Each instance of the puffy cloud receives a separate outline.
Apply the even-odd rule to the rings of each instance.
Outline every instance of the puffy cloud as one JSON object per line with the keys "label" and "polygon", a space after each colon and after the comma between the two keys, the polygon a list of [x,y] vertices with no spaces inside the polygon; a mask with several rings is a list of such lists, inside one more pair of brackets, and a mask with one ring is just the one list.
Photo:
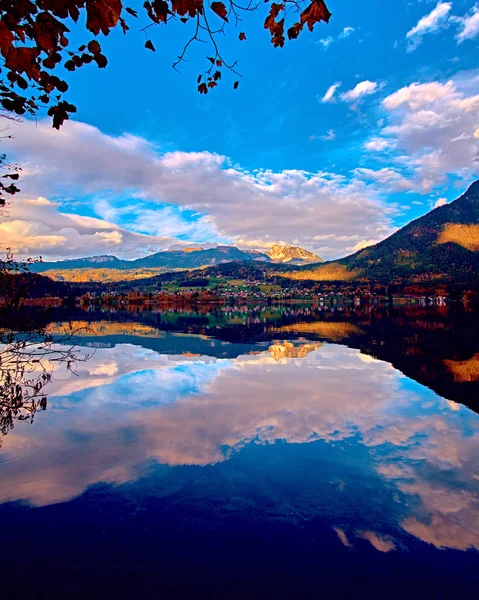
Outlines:
{"label": "puffy cloud", "polygon": [[333,102],[335,101],[335,97],[336,91],[341,85],[342,84],[338,82],[330,86],[324,95],[321,99],[321,103]]}
{"label": "puffy cloud", "polygon": [[463,17],[456,18],[456,22],[460,23],[460,30],[457,36],[458,43],[462,43],[466,40],[476,38],[479,34],[479,4],[475,4],[475,5],[467,16]]}
{"label": "puffy cloud", "polygon": [[35,256],[41,255],[49,260],[71,257],[88,256],[98,254],[114,254],[124,258],[133,255],[140,255],[169,246],[174,240],[168,237],[143,235],[128,230],[105,220],[61,212],[57,204],[49,201],[45,197],[16,199],[10,208],[8,217],[0,217],[0,227],[1,251],[10,248],[18,257]]}
{"label": "puffy cloud", "polygon": [[[376,136],[365,143],[365,148],[377,151],[379,159],[382,151],[387,151],[386,156],[390,166],[391,160],[391,153],[395,153],[395,169],[401,172],[410,182],[411,188],[426,193],[447,180],[448,175],[458,176],[468,181],[479,173],[479,145],[475,134],[479,117],[479,94],[477,94],[477,73],[464,73],[449,82],[413,83],[400,89],[386,97],[381,104],[388,114],[388,120],[380,131],[381,137]],[[390,180],[395,179],[399,188],[405,183],[394,175]],[[382,143],[382,139],[387,140],[387,145]]]}
{"label": "puffy cloud", "polygon": [[448,201],[447,200],[446,198],[440,198],[435,202],[434,207],[435,208],[441,207],[446,205]]}
{"label": "puffy cloud", "polygon": [[354,102],[358,100],[364,96],[372,94],[377,91],[378,87],[378,83],[366,80],[359,83],[352,89],[346,92],[341,95],[341,99],[347,102]]}
{"label": "puffy cloud", "polygon": [[[26,121],[17,131],[11,147],[26,160],[30,175],[24,177],[21,189],[48,196],[63,190],[83,196],[87,194],[108,198],[108,202],[96,202],[97,214],[106,219],[110,228],[114,222],[125,240],[126,228],[136,232],[130,240],[144,243],[158,244],[158,237],[175,237],[175,227],[164,225],[165,203],[196,214],[196,227],[233,243],[243,240],[261,240],[263,246],[279,240],[289,243],[298,243],[317,250],[315,236],[334,232],[335,236],[325,257],[336,257],[347,252],[341,237],[355,235],[361,240],[380,240],[390,232],[390,210],[384,205],[376,192],[359,180],[322,172],[312,173],[292,169],[276,172],[268,170],[246,171],[231,163],[226,157],[207,152],[172,152],[161,154],[155,146],[142,138],[126,135],[114,138],[84,123],[68,122],[60,132],[52,132],[49,123],[34,124]],[[178,231],[197,242],[194,227],[183,229],[178,223]],[[118,197],[134,198],[120,210]],[[114,250],[114,239],[102,239],[101,244],[109,243],[110,252]],[[78,217],[69,215],[69,219],[77,222]]]}
{"label": "puffy cloud", "polygon": [[364,145],[365,149],[373,152],[382,151],[390,147],[391,145],[391,141],[383,138],[373,138],[367,141]]}
{"label": "puffy cloud", "polygon": [[409,42],[408,49],[410,51],[416,49],[421,42],[424,35],[430,33],[435,33],[443,27],[447,21],[452,7],[452,2],[439,2],[435,8],[428,14],[421,18],[415,26],[407,33],[406,38]]}
{"label": "puffy cloud", "polygon": [[357,168],[356,172],[358,175],[382,184],[382,187],[390,191],[406,191],[413,188],[413,184],[397,171],[392,168],[383,168],[379,170],[376,170],[364,168]]}

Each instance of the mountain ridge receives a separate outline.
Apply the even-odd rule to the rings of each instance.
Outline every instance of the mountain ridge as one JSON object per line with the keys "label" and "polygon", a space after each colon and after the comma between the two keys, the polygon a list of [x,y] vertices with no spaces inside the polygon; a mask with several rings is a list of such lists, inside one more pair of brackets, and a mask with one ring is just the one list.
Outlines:
{"label": "mountain ridge", "polygon": [[212,248],[192,247],[158,252],[141,258],[130,260],[123,260],[111,255],[103,255],[51,262],[41,262],[33,264],[31,270],[36,273],[43,273],[54,279],[64,281],[91,282],[106,282],[121,281],[123,272],[125,280],[140,279],[165,272],[179,270],[193,270],[223,264],[234,261],[243,263],[254,262],[259,262],[267,264],[278,264],[287,263],[291,265],[302,265],[322,259],[316,255],[299,247],[274,245],[275,255],[272,257],[267,253],[256,250],[242,250],[234,246],[217,246]]}
{"label": "mountain ridge", "polygon": [[479,180],[473,183],[463,194],[449,204],[439,207],[412,221],[384,240],[344,258],[335,261],[299,268],[284,275],[290,279],[320,281],[372,281],[383,283],[395,281],[408,280],[414,283],[444,279],[450,279],[479,283],[479,200]]}

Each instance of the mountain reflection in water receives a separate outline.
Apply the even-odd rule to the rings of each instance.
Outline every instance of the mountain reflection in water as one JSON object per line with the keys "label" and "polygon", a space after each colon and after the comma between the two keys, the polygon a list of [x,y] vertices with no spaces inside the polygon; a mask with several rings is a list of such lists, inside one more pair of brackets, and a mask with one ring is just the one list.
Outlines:
{"label": "mountain reflection in water", "polygon": [[[193,589],[183,575],[194,572],[195,582],[214,596],[257,597],[253,590],[267,589],[281,596],[288,589],[325,597],[349,595],[357,584],[374,593],[384,592],[382,578],[372,567],[380,559],[384,577],[403,578],[403,586],[425,585],[427,590],[472,591],[476,585],[479,544],[479,416],[464,405],[436,393],[438,385],[461,398],[477,385],[477,338],[466,334],[461,349],[452,343],[431,353],[438,339],[456,339],[457,332],[473,323],[472,315],[461,312],[458,317],[438,311],[399,311],[394,315],[322,313],[306,308],[288,309],[277,315],[256,309],[251,312],[201,315],[149,314],[115,323],[113,314],[80,314],[97,333],[86,332],[78,343],[97,346],[93,356],[72,374],[61,364],[49,388],[49,408],[30,426],[19,424],[5,437],[0,456],[0,524],[1,572],[16,572],[15,549],[34,554],[42,547],[46,548],[37,565],[38,574],[48,566],[58,578],[53,589],[71,592],[69,579],[94,577],[100,591],[104,584],[110,593],[129,589],[161,590],[170,597],[189,597]],[[431,390],[394,367],[413,370],[410,349],[423,367],[416,367]],[[390,363],[370,356],[386,357],[385,342],[390,335]],[[49,325],[53,335],[62,331],[62,318]],[[441,364],[437,385],[427,369]]]}

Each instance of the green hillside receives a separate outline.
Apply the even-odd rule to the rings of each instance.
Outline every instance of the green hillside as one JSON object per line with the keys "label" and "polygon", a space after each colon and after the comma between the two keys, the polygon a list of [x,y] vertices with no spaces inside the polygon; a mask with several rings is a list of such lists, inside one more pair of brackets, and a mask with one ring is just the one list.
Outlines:
{"label": "green hillside", "polygon": [[295,280],[334,281],[366,281],[380,283],[420,283],[442,281],[478,285],[479,278],[479,181],[476,181],[462,196],[450,204],[437,208],[420,218],[410,223],[382,242],[340,260],[290,271],[283,276]]}

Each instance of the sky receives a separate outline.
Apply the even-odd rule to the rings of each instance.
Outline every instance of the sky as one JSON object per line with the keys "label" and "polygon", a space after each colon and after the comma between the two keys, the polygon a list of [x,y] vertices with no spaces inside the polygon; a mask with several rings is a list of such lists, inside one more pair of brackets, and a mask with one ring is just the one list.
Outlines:
{"label": "sky", "polygon": [[[332,16],[329,24],[322,23],[275,50],[263,25],[269,6],[261,4],[236,30],[234,23],[226,26],[227,35],[218,40],[224,59],[237,62],[241,78],[225,72],[219,86],[206,96],[197,93],[196,76],[205,69],[210,49],[204,44],[192,45],[178,72],[170,67],[188,39],[191,24],[173,24],[148,30],[157,52],[144,49],[145,35],[133,19],[127,36],[116,30],[107,38],[98,38],[110,63],[105,70],[92,65],[64,75],[70,86],[68,97],[78,108],[75,118],[56,131],[46,116],[11,126],[12,139],[3,140],[2,150],[22,165],[21,192],[0,220],[0,245],[11,248],[19,257],[40,255],[49,260],[105,254],[131,259],[161,250],[195,244],[225,244],[266,251],[274,243],[298,245],[332,260],[382,240],[404,224],[459,196],[479,175],[479,3],[474,0],[390,2],[382,0],[327,0]],[[73,41],[85,41],[84,31],[73,28]],[[239,30],[246,32],[247,41],[238,41]],[[142,2],[132,1],[128,5],[139,9]]]}

